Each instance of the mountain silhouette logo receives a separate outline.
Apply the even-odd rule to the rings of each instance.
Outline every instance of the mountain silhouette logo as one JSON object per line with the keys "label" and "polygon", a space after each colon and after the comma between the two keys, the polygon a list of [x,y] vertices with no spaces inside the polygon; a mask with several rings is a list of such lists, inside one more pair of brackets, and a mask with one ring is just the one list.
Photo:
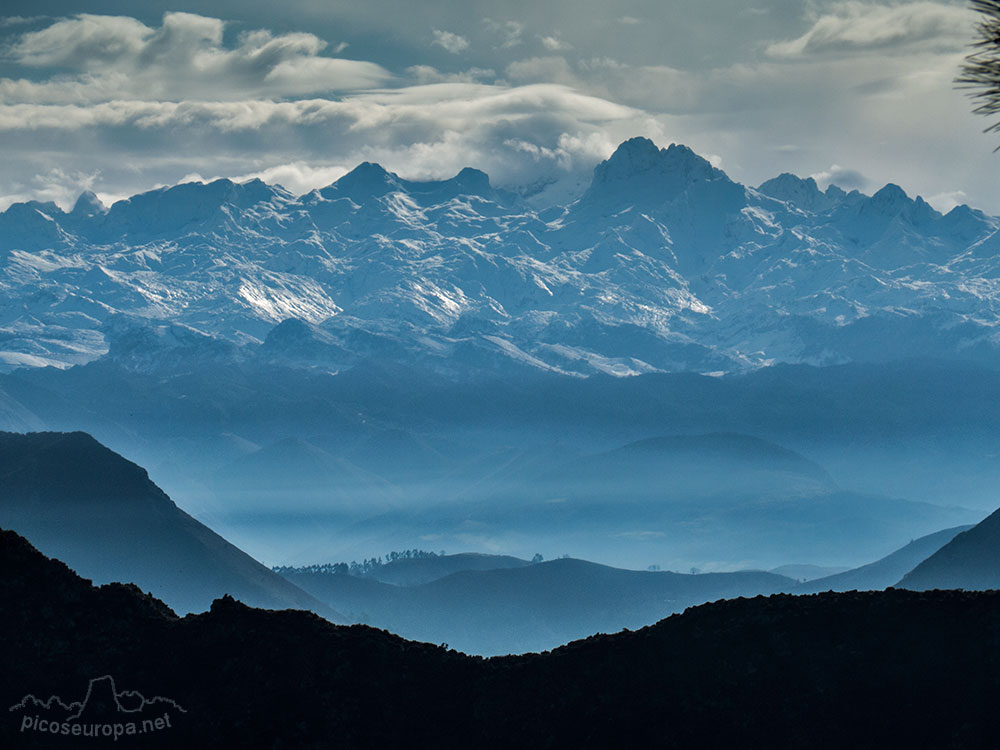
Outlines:
{"label": "mountain silhouette logo", "polygon": [[70,737],[114,739],[166,731],[174,728],[177,716],[187,712],[173,700],[160,696],[148,698],[136,691],[119,691],[111,674],[90,679],[85,696],[81,701],[65,702],[56,694],[43,701],[30,693],[8,711],[20,716],[20,731]]}

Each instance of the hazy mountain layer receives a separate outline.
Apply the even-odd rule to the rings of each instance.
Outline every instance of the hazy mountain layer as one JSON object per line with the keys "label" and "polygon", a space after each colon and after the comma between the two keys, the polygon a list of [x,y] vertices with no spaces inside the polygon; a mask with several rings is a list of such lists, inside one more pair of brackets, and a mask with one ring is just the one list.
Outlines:
{"label": "hazy mountain layer", "polygon": [[458,554],[400,559],[389,562],[377,568],[366,576],[378,581],[399,586],[412,586],[431,582],[458,572],[478,570],[487,570],[510,569],[524,567],[532,563],[511,556],[476,553],[460,553]]}
{"label": "hazy mountain layer", "polygon": [[700,575],[623,570],[574,559],[561,559],[511,568],[460,571],[424,584],[400,587],[353,575],[282,569],[282,575],[332,607],[363,622],[415,640],[444,643],[465,653],[490,655],[548,650],[591,634],[643,627],[690,606],[718,599],[791,591],[794,581],[766,572],[709,573]]}
{"label": "hazy mountain layer", "polygon": [[549,558],[565,554],[628,568],[727,570],[771,567],[792,562],[853,567],[884,556],[917,536],[984,518],[986,512],[955,509],[992,507],[1000,469],[993,447],[1000,438],[1000,412],[992,395],[1000,386],[1000,373],[981,367],[931,361],[830,367],[780,366],[720,378],[681,373],[580,379],[542,373],[524,377],[453,382],[419,369],[368,364],[332,376],[323,372],[272,366],[208,364],[183,371],[134,372],[106,360],[68,370],[30,369],[0,377],[0,386],[17,412],[49,429],[84,429],[146,468],[182,507],[267,564],[304,564],[365,557],[413,547],[509,553],[529,560],[537,551]]}
{"label": "hazy mountain layer", "polygon": [[821,467],[794,452],[757,438],[729,433],[648,438],[607,452],[589,453],[565,462],[548,462],[537,468],[515,462],[433,503],[386,510],[374,517],[341,526],[337,541],[379,540],[380,548],[406,546],[410,540],[433,538],[437,547],[498,546],[526,557],[540,549],[561,554],[582,549],[590,559],[617,561],[624,567],[643,568],[653,564],[671,570],[767,568],[795,559],[847,564],[870,555],[872,550],[890,550],[904,540],[959,521],[979,520],[976,512],[844,490]]}

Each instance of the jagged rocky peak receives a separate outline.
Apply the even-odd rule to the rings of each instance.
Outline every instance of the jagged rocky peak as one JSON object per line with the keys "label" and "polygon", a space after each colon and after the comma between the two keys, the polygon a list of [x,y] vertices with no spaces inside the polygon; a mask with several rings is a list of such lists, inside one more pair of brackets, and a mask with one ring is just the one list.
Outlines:
{"label": "jagged rocky peak", "polygon": [[797,208],[811,212],[821,212],[835,208],[846,201],[864,198],[856,189],[849,193],[835,184],[830,184],[822,191],[813,177],[803,178],[791,173],[783,173],[778,176],[766,181],[757,188],[758,192],[769,197],[785,202]]}
{"label": "jagged rocky peak", "polygon": [[906,193],[900,186],[893,183],[889,183],[872,195],[872,204],[888,212],[897,212],[905,206],[909,204],[910,200]]}
{"label": "jagged rocky peak", "polygon": [[70,213],[74,218],[88,219],[107,214],[108,208],[93,191],[86,190],[79,196]]}
{"label": "jagged rocky peak", "polygon": [[971,242],[987,233],[994,231],[996,222],[982,212],[965,204],[961,204],[953,208],[942,217],[940,226],[943,231],[949,232],[967,242]]}
{"label": "jagged rocky peak", "polygon": [[978,210],[972,208],[966,204],[961,204],[952,208],[945,216],[953,221],[962,221],[970,219],[982,220],[986,218],[984,213]]}
{"label": "jagged rocky peak", "polygon": [[475,196],[489,200],[502,201],[502,197],[491,185],[489,176],[483,171],[477,169],[466,167],[453,177],[442,180],[420,181],[401,181],[402,187],[419,201],[426,204],[442,203],[461,196]]}
{"label": "jagged rocky peak", "polygon": [[[270,201],[278,194],[278,189],[268,185],[257,177],[242,183],[236,183],[226,178],[221,178],[211,182],[205,183],[194,182],[179,186],[178,188],[187,188],[186,193],[192,196],[197,196],[208,204],[215,205],[231,204],[243,208],[248,208],[259,203]],[[172,188],[167,190],[168,194],[177,188]]]}
{"label": "jagged rocky peak", "polygon": [[279,185],[269,185],[259,178],[253,178],[242,183],[233,183],[231,194],[235,198],[229,201],[242,207],[249,207],[261,203],[266,203],[277,197],[292,199],[292,195]]}
{"label": "jagged rocky peak", "polygon": [[829,184],[825,192],[825,195],[833,200],[838,201],[848,197],[850,195],[858,195],[858,191],[854,190],[849,193],[837,185],[835,184]]}
{"label": "jagged rocky peak", "polygon": [[862,210],[873,211],[879,215],[889,218],[896,217],[901,217],[913,224],[919,224],[929,222],[941,218],[937,212],[919,196],[912,200],[901,187],[893,183],[889,183],[873,195]]}
{"label": "jagged rocky peak", "polygon": [[387,171],[379,164],[365,161],[319,193],[325,198],[348,197],[356,202],[361,203],[370,198],[384,195],[401,187],[398,176]]}
{"label": "jagged rocky peak", "polygon": [[364,162],[330,186],[319,191],[320,196],[328,200],[346,196],[359,205],[370,199],[381,197],[392,192],[404,192],[423,201],[432,200],[444,201],[459,195],[475,195],[487,198],[495,197],[489,176],[483,171],[468,167],[464,168],[454,177],[442,180],[406,180],[375,163]]}
{"label": "jagged rocky peak", "polygon": [[777,197],[777,193],[794,194],[804,193],[813,194],[822,194],[813,177],[802,178],[791,173],[785,172],[761,184],[758,188],[760,192]]}
{"label": "jagged rocky peak", "polygon": [[114,232],[140,232],[144,234],[153,234],[174,232],[200,222],[211,221],[220,216],[220,209],[227,204],[244,210],[278,196],[278,191],[257,179],[239,184],[225,178],[207,182],[188,182],[139,194],[113,204],[108,212],[106,230]]}
{"label": "jagged rocky peak", "polygon": [[453,180],[457,185],[463,188],[463,192],[467,194],[484,194],[488,192],[492,189],[489,176],[483,171],[470,167],[466,167],[459,172]]}
{"label": "jagged rocky peak", "polygon": [[[592,183],[576,207],[589,213],[595,207],[601,215],[633,205],[649,210],[668,203],[696,186],[720,186],[724,190],[735,187],[724,172],[712,166],[710,162],[683,145],[674,144],[662,150],[647,138],[631,138],[621,144],[611,157],[596,167]],[[705,196],[700,196],[699,201],[704,201]]]}
{"label": "jagged rocky peak", "polygon": [[687,146],[672,143],[667,149],[659,149],[649,138],[637,137],[623,142],[609,159],[595,167],[594,184],[599,184],[631,179],[644,175],[679,178],[686,182],[725,178],[725,174],[711,165],[709,161],[700,156]]}
{"label": "jagged rocky peak", "polygon": [[63,210],[56,204],[51,201],[44,201],[30,200],[30,201],[14,203],[8,207],[4,214],[10,218],[19,218],[28,217],[40,213],[50,217],[60,216],[64,214]]}
{"label": "jagged rocky peak", "polygon": [[789,203],[799,208],[812,211],[825,209],[832,201],[832,196],[822,193],[813,177],[802,178],[790,173],[782,174],[761,184],[758,188],[759,192],[770,197]]}

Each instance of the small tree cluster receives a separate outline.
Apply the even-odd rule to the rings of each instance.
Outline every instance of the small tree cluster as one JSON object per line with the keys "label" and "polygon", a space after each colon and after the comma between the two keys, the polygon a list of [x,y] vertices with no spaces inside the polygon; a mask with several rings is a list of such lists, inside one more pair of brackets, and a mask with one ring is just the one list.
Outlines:
{"label": "small tree cluster", "polygon": [[[387,556],[387,562],[394,562],[397,560],[404,560],[424,558],[437,557],[439,553],[417,549],[405,550],[401,552],[390,552]],[[443,557],[445,553],[443,549],[439,554]]]}
{"label": "small tree cluster", "polygon": [[314,564],[306,566],[276,566],[271,569],[281,575],[300,573],[318,573],[340,575],[364,576],[372,574],[384,565],[395,561],[437,557],[446,555],[443,549],[439,553],[417,549],[399,551],[390,551],[384,560],[382,557],[365,559],[360,562],[355,561],[334,563]]}

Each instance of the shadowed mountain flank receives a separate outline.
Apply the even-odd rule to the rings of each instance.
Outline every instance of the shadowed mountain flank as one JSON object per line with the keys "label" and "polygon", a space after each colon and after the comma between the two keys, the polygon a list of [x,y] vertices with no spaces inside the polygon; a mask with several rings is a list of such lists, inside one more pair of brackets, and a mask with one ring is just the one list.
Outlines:
{"label": "shadowed mountain flank", "polygon": [[939,589],[960,589],[975,590],[1000,589],[1000,509],[974,527],[959,534],[899,580],[898,587],[916,590]]}
{"label": "shadowed mountain flank", "polygon": [[947,544],[959,534],[973,527],[960,526],[930,534],[912,541],[900,549],[885,557],[870,564],[837,574],[811,580],[796,587],[795,593],[814,593],[824,591],[876,590],[895,585],[899,579]]}
{"label": "shadowed mountain flank", "polygon": [[254,605],[270,608],[294,607],[314,610],[335,619],[337,614],[247,555],[183,511],[150,480],[145,470],[105,447],[85,433],[0,433],[0,525],[25,534],[39,549],[66,561],[83,575],[99,582],[128,581],[159,596],[179,611],[202,611],[216,598],[227,593]]}

